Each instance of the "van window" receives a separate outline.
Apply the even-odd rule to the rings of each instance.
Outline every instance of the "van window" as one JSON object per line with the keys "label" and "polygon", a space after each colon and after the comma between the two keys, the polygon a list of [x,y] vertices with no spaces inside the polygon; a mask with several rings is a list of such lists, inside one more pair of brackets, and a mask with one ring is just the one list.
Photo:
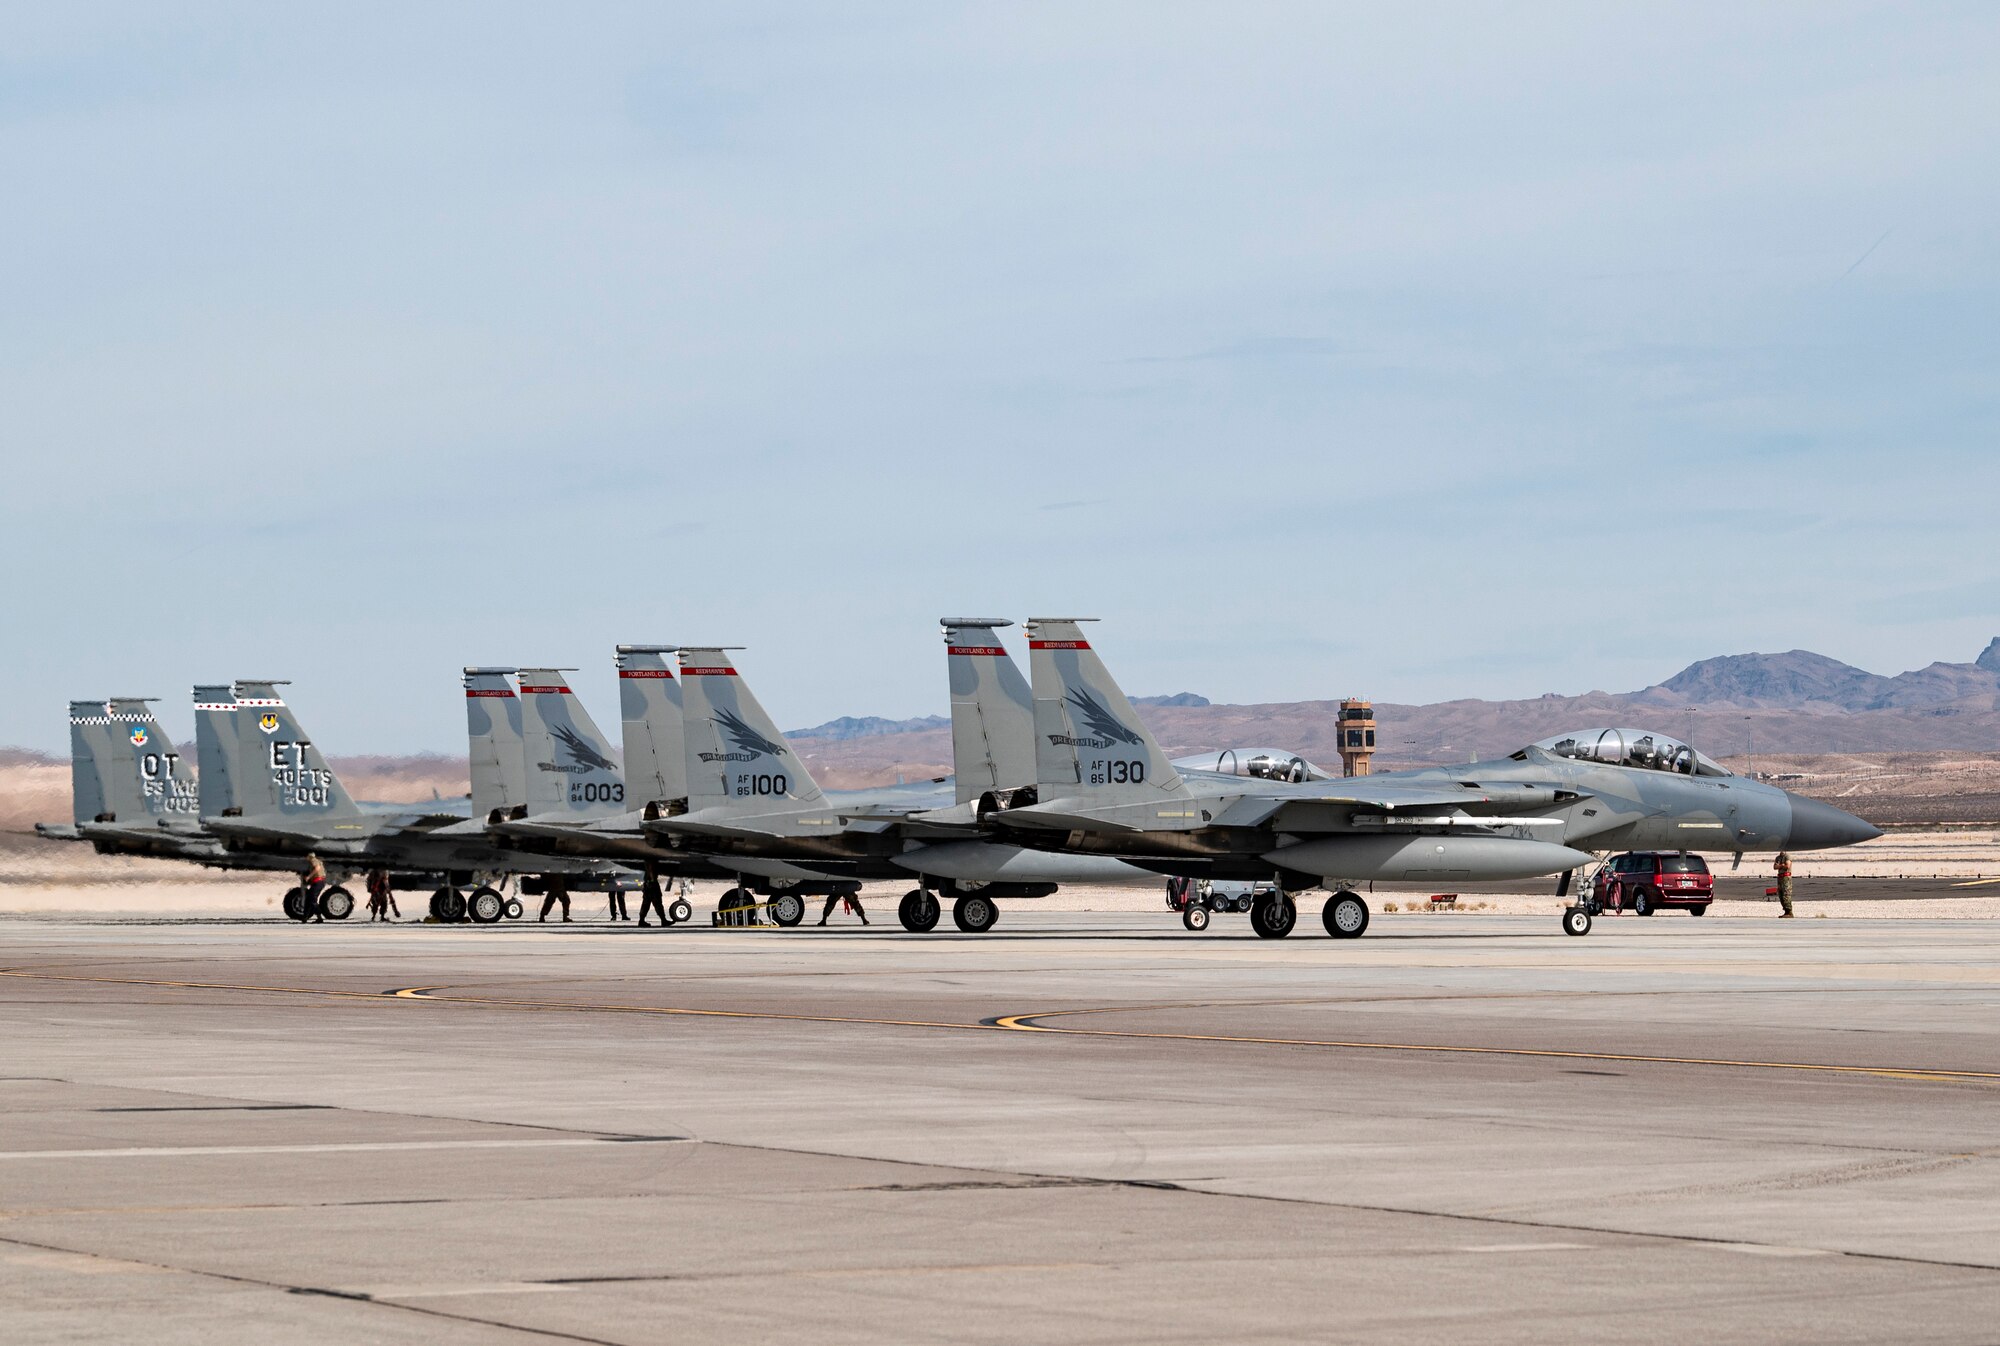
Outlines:
{"label": "van window", "polygon": [[1661,857],[1659,869],[1661,873],[1680,874],[1705,874],[1709,872],[1705,861],[1698,855],[1667,855]]}

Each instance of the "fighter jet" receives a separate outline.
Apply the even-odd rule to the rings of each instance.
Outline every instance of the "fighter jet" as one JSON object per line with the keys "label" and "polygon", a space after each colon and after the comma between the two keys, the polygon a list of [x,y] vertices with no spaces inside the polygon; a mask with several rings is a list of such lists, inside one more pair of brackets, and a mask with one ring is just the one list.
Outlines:
{"label": "fighter jet", "polygon": [[[197,688],[197,747],[202,769],[200,824],[231,850],[297,856],[318,852],[331,870],[351,872],[376,866],[445,876],[446,884],[433,900],[445,919],[457,919],[458,885],[486,876],[568,874],[588,876],[603,870],[601,863],[554,860],[494,844],[460,805],[359,804],[353,800],[278,692],[280,680],[257,680],[235,683],[230,702],[211,695],[215,688]],[[480,921],[498,920],[508,904],[492,882],[485,882],[468,901],[471,916]],[[487,774],[488,786],[505,777]],[[468,712],[477,739],[477,718]],[[497,732],[489,715],[487,732]]]}
{"label": "fighter jet", "polygon": [[1294,893],[1322,886],[1332,890],[1321,915],[1330,935],[1353,938],[1366,929],[1369,908],[1349,885],[1374,880],[1450,883],[1565,875],[1595,863],[1594,851],[1635,848],[1735,851],[1812,849],[1852,844],[1881,834],[1870,824],[1840,810],[1731,773],[1672,735],[1618,728],[1555,736],[1498,760],[1342,779],[1260,782],[1183,773],[1169,762],[1082,633],[1080,618],[1045,618],[1029,622],[1038,775],[1032,801],[997,801],[981,818],[1000,833],[1054,850],[1116,856],[1149,869],[1195,877],[1277,880],[1280,891],[1252,907],[1252,925],[1263,937],[1284,937],[1297,923]]}
{"label": "fighter jet", "polygon": [[[719,867],[754,873],[776,861],[834,883],[916,876],[919,886],[904,895],[898,913],[906,929],[934,930],[942,913],[939,891],[954,897],[953,922],[966,932],[984,932],[997,921],[996,897],[1043,897],[1065,882],[1153,882],[1155,876],[1109,857],[1053,855],[979,834],[977,800],[1031,783],[1030,710],[1025,682],[999,642],[997,628],[1012,624],[1001,619],[945,619],[944,626],[950,677],[954,754],[954,776],[870,790],[825,792],[748,688],[723,647],[681,649],[688,795],[685,810],[670,810],[645,822],[645,829],[666,846],[707,853]],[[775,879],[774,915],[785,924],[804,914],[790,896],[813,879]],[[748,894],[733,890],[724,902],[741,901]]]}

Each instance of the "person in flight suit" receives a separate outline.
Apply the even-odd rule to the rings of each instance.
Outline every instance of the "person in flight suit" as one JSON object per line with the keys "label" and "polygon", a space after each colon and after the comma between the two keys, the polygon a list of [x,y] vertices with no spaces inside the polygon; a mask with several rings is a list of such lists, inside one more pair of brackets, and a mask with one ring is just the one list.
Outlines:
{"label": "person in flight suit", "polygon": [[567,923],[571,922],[570,905],[570,897],[565,880],[552,876],[547,882],[546,895],[538,920],[545,921],[549,913],[559,901],[562,908],[562,922]]}
{"label": "person in flight suit", "polygon": [[817,924],[821,926],[826,925],[828,919],[833,913],[837,903],[845,902],[849,909],[859,916],[863,925],[870,924],[863,908],[858,891],[845,893],[837,891],[828,895],[821,918]]}
{"label": "person in flight suit", "polygon": [[1781,852],[1774,858],[1774,867],[1777,877],[1777,896],[1782,908],[1780,918],[1790,918],[1794,917],[1793,898],[1792,861],[1788,852]]}
{"label": "person in flight suit", "polygon": [[669,924],[663,904],[663,895],[656,865],[648,862],[642,886],[642,904],[637,923],[641,926],[648,925],[647,914],[651,912],[658,915],[661,928]]}

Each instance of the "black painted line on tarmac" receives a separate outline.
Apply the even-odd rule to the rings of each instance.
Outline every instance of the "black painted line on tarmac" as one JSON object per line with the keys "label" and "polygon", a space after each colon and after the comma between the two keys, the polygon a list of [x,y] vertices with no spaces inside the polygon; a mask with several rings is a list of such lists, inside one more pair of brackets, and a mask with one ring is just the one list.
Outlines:
{"label": "black painted line on tarmac", "polygon": [[451,1312],[358,1292],[308,1285],[297,1285],[240,1274],[176,1265],[143,1258],[107,1254],[0,1234],[0,1244],[112,1262],[122,1262],[190,1276],[302,1296],[317,1297],[480,1326],[546,1339],[584,1343],[588,1346],[628,1346],[624,1342],[549,1329],[531,1327],[470,1314]]}

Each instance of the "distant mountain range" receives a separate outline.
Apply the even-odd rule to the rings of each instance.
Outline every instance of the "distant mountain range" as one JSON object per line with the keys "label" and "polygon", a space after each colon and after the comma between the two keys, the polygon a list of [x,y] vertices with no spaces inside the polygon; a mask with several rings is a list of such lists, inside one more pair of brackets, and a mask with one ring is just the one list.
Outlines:
{"label": "distant mountain range", "polygon": [[[1686,737],[1712,756],[1917,751],[2000,751],[2000,638],[1995,638],[1973,663],[1940,663],[1891,677],[1878,675],[1809,651],[1731,655],[1699,661],[1663,682],[1629,693],[1594,692],[1509,701],[1463,700],[1423,705],[1376,702],[1381,768],[1500,754],[1550,735],[1597,725],[1639,726]],[[1179,754],[1232,746],[1275,746],[1337,765],[1336,700],[1248,705],[1219,705],[1187,694],[1134,702],[1168,751]],[[814,764],[862,772],[904,766],[914,773],[950,769],[948,721],[928,716],[907,730],[814,747]]]}

